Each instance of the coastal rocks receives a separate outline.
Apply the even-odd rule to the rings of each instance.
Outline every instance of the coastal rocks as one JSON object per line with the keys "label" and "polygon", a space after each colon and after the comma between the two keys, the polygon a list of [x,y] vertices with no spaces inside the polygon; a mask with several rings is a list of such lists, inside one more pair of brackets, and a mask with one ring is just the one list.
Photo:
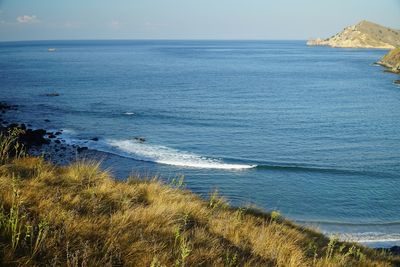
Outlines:
{"label": "coastal rocks", "polygon": [[51,134],[48,134],[48,138],[53,139],[57,137],[52,133],[49,133]]}
{"label": "coastal rocks", "polygon": [[95,138],[91,138],[90,140],[94,141],[98,141],[100,139],[97,137],[93,137]]}
{"label": "coastal rocks", "polygon": [[320,38],[316,38],[318,39],[312,39],[308,40],[306,44],[309,46],[322,46],[327,45],[325,40]]}
{"label": "coastal rocks", "polygon": [[[386,68],[386,71],[391,73],[400,74],[400,47],[397,48],[392,50],[380,59],[381,60],[376,63]],[[400,80],[397,79],[392,82],[396,85],[400,85]]]}
{"label": "coastal rocks", "polygon": [[88,147],[77,147],[77,152],[80,153],[86,150],[88,150]]}
{"label": "coastal rocks", "polygon": [[60,96],[60,93],[54,92],[50,93],[46,93],[45,96],[52,97]]}
{"label": "coastal rocks", "polygon": [[342,31],[329,38],[325,39],[320,39],[320,38],[308,40],[306,45],[313,46],[326,46],[342,48],[365,48],[388,49],[392,49],[400,45],[400,31],[392,29],[364,20],[357,24],[352,26],[347,27]]}
{"label": "coastal rocks", "polygon": [[400,73],[400,47],[399,47],[392,50],[380,59],[380,60],[376,63],[387,68],[389,72],[398,73]]}
{"label": "coastal rocks", "polygon": [[11,110],[17,110],[17,106],[15,105],[9,105],[5,103],[1,102],[0,103],[0,112],[4,114],[6,111]]}
{"label": "coastal rocks", "polygon": [[141,143],[143,143],[147,140],[143,137],[139,136],[135,137],[134,136],[134,140],[135,140]]}
{"label": "coastal rocks", "polygon": [[[63,130],[59,130],[55,132],[47,131],[44,129],[30,129],[31,125],[27,124],[9,123],[0,118],[0,131],[9,131],[13,129],[18,129],[22,131],[19,133],[18,142],[24,145],[28,154],[34,156],[41,156],[46,160],[58,165],[66,165],[81,158],[85,158],[88,153],[97,153],[88,149],[88,147],[81,147],[77,145],[69,145],[61,137]],[[17,106],[10,105],[0,102],[0,116],[1,118],[2,111],[15,110]],[[99,140],[98,136],[91,139],[94,140]],[[45,120],[46,122],[50,122],[50,120]]]}
{"label": "coastal rocks", "polygon": [[27,129],[27,130],[23,132],[20,136],[19,141],[24,144],[27,148],[29,148],[33,146],[40,146],[44,144],[49,144],[50,142],[49,140],[45,138],[46,132],[46,130],[42,129],[33,130],[31,129]]}

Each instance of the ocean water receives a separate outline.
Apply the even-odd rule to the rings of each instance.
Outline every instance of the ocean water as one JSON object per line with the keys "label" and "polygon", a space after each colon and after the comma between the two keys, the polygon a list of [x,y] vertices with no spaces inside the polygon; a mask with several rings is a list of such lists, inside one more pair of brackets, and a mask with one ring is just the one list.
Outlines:
{"label": "ocean water", "polygon": [[[357,241],[373,246],[400,245],[400,87],[392,83],[395,75],[383,72],[381,67],[373,65],[386,51],[378,50],[335,49],[324,47],[307,47],[303,41],[44,41],[30,42],[0,43],[0,100],[19,105],[18,112],[7,114],[9,121],[28,122],[34,126],[50,129],[64,129],[63,138],[72,144],[79,144],[103,152],[103,166],[110,167],[119,180],[132,173],[151,175],[157,174],[167,180],[183,174],[188,188],[205,197],[215,188],[234,205],[255,205],[267,210],[278,210],[285,216],[300,223],[313,226],[328,234],[337,234],[343,239]],[[47,97],[46,93],[58,92],[61,96]],[[141,143],[134,137],[144,137],[146,141]],[[56,48],[56,52],[48,52],[48,48]],[[98,137],[100,141],[91,141],[92,137]]]}

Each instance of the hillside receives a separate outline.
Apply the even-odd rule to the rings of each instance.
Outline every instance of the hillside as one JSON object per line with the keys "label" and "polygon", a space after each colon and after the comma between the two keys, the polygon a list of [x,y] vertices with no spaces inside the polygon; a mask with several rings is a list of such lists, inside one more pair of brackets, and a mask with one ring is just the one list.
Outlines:
{"label": "hillside", "polygon": [[397,48],[392,50],[378,61],[377,63],[383,66],[388,68],[391,72],[398,73],[400,73],[400,47]]}
{"label": "hillside", "polygon": [[20,147],[15,145],[17,131],[10,134],[3,133],[0,138],[0,266],[198,266],[397,266],[399,259],[388,254],[350,243],[343,243],[334,238],[329,239],[321,234],[294,224],[282,218],[278,212],[267,213],[251,208],[233,208],[214,191],[208,200],[203,200],[185,189],[181,178],[166,184],[156,179],[150,180],[132,176],[125,181],[117,181],[107,172],[100,169],[98,163],[87,161],[74,163],[65,167],[54,166],[37,157],[24,156]]}
{"label": "hillside", "polygon": [[325,39],[315,39],[307,41],[307,45],[316,45],[336,47],[345,48],[368,48],[391,49],[400,46],[400,31],[389,28],[364,20],[355,25],[347,27],[342,31],[329,38]]}

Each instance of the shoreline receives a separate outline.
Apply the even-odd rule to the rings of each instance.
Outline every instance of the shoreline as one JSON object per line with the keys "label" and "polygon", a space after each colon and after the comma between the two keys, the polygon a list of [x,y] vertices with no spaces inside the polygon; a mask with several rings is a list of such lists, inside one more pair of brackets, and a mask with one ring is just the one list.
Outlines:
{"label": "shoreline", "polygon": [[64,166],[83,158],[85,152],[89,148],[82,146],[67,144],[65,140],[61,136],[63,132],[63,129],[52,131],[42,128],[33,128],[30,124],[23,122],[11,122],[4,120],[3,116],[6,112],[18,110],[18,105],[9,105],[3,102],[0,102],[0,131],[7,131],[14,128],[17,128],[25,132],[19,140],[26,147],[28,155],[35,156],[43,156],[44,159],[56,165]]}
{"label": "shoreline", "polygon": [[[47,161],[57,166],[66,166],[74,162],[81,160],[94,159],[99,152],[88,148],[89,147],[67,144],[66,142],[62,137],[63,130],[51,131],[42,128],[38,129],[31,128],[30,124],[19,123],[4,121],[3,116],[2,115],[10,111],[14,111],[18,109],[18,105],[9,105],[0,101],[0,131],[2,131],[17,127],[25,131],[27,135],[23,140],[24,143],[28,149],[27,153],[31,156],[42,156],[46,162]],[[389,251],[395,255],[400,255],[400,246],[389,246],[383,247],[371,247],[378,251]],[[364,246],[369,247],[368,245],[362,242],[355,242]]]}
{"label": "shoreline", "polygon": [[[71,260],[70,256],[85,260],[88,266],[97,265],[140,266],[165,266],[176,265],[177,261],[188,263],[180,266],[289,266],[397,266],[400,262],[400,258],[384,250],[379,251],[351,242],[342,242],[335,237],[329,238],[318,232],[285,219],[277,211],[268,213],[251,207],[233,207],[215,192],[208,199],[204,199],[186,189],[182,181],[174,181],[167,184],[155,179],[143,179],[139,176],[131,176],[127,181],[117,181],[95,161],[78,162],[64,167],[55,166],[37,157],[18,157],[2,158],[0,184],[1,192],[0,196],[5,206],[0,212],[4,219],[17,217],[23,240],[29,235],[35,240],[40,240],[40,245],[35,249],[38,253],[30,254],[29,242],[12,243],[12,233],[7,232],[8,224],[0,224],[2,237],[0,243],[4,256],[0,258],[0,263],[23,265],[39,263],[50,263],[63,266]],[[15,210],[21,211],[13,216]]]}

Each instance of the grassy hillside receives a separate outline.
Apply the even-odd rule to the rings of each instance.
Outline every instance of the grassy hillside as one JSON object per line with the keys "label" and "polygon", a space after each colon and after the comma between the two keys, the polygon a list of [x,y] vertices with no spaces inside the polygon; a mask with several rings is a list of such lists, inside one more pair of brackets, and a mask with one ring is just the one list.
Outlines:
{"label": "grassy hillside", "polygon": [[392,50],[383,57],[382,58],[378,63],[390,69],[391,71],[396,73],[400,73],[400,47],[399,47]]}
{"label": "grassy hillside", "polygon": [[276,212],[268,214],[249,208],[232,208],[216,193],[211,194],[207,202],[185,189],[181,179],[165,184],[156,179],[141,179],[132,176],[123,182],[114,180],[107,171],[101,170],[98,163],[87,161],[74,163],[66,167],[54,166],[37,157],[24,156],[20,147],[15,147],[15,138],[3,133],[0,137],[0,265],[11,266],[183,266],[394,266],[399,260],[387,254],[353,244],[339,242],[333,238],[329,239],[320,234],[293,224],[285,220]]}

